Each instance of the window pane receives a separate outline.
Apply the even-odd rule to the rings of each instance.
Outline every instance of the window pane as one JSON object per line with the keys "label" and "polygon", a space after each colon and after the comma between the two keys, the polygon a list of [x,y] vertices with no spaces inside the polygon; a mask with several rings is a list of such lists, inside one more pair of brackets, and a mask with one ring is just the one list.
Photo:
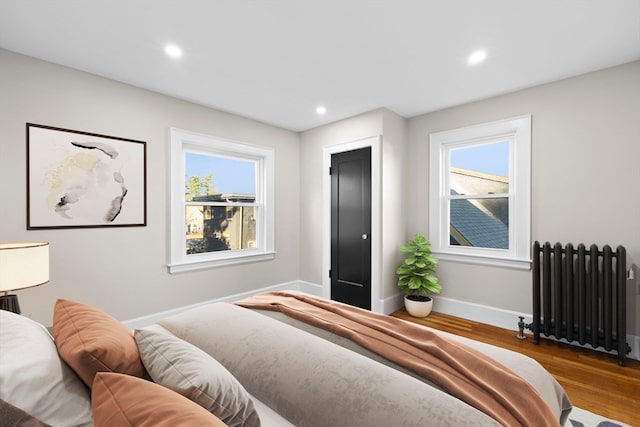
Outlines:
{"label": "window pane", "polygon": [[501,194],[509,192],[509,141],[458,148],[450,150],[450,166],[449,170],[450,194],[472,195],[477,194]]}
{"label": "window pane", "polygon": [[450,199],[450,245],[459,246],[468,246],[499,249],[509,249],[508,208],[508,198],[478,199]]}
{"label": "window pane", "polygon": [[250,249],[256,247],[256,207],[252,206],[186,206],[186,254],[192,254],[241,249]]}
{"label": "window pane", "polygon": [[236,196],[240,195],[251,196],[255,200],[256,186],[256,162],[249,160],[231,158],[187,152],[185,156],[185,199],[189,201],[199,197],[217,194],[230,194]]}

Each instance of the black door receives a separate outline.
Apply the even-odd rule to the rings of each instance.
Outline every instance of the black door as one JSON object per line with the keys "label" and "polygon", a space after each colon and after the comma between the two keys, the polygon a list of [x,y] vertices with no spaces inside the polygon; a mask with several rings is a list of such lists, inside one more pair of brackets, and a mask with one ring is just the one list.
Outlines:
{"label": "black door", "polygon": [[331,159],[331,299],[366,309],[371,309],[371,147],[334,154]]}

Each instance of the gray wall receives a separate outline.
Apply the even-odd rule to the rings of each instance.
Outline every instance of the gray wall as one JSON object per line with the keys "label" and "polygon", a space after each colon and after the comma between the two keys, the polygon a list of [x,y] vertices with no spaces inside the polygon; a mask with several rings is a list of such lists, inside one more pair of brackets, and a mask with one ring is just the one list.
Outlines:
{"label": "gray wall", "polygon": [[[640,61],[601,71],[405,120],[387,109],[380,109],[299,134],[26,57],[0,50],[0,184],[5,203],[1,212],[0,241],[46,240],[51,242],[51,282],[43,287],[18,291],[24,314],[50,325],[52,306],[58,297],[74,299],[98,306],[122,320],[300,279],[315,284],[322,284],[322,159],[323,147],[382,134],[382,255],[380,300],[393,300],[396,294],[394,269],[402,256],[396,248],[416,232],[428,232],[428,134],[434,132],[526,114],[533,116],[532,238],[542,241],[625,245],[632,263],[640,264],[640,143]],[[276,152],[276,261],[172,275],[167,274],[169,238],[168,209],[169,126],[274,148]],[[26,231],[25,122],[36,123],[148,141],[148,227]],[[438,269],[446,298],[526,313],[531,311],[531,272],[442,261]],[[629,332],[640,332],[640,298],[633,289],[640,285],[640,271],[635,266],[636,280],[629,288]]]}
{"label": "gray wall", "polygon": [[300,181],[302,190],[301,197],[301,228],[300,237],[302,250],[300,276],[302,280],[322,285],[323,277],[322,267],[323,215],[323,175],[326,171],[322,171],[323,161],[323,147],[348,142],[382,134],[383,130],[382,110],[375,110],[368,113],[309,130],[301,133],[300,156],[301,170]]}
{"label": "gray wall", "polygon": [[301,261],[301,279],[313,283],[322,284],[327,272],[322,270],[322,257],[328,255],[322,252],[323,230],[323,183],[322,178],[326,171],[322,170],[323,148],[374,136],[381,136],[380,182],[378,187],[373,183],[372,191],[377,191],[380,197],[380,208],[378,214],[381,220],[379,281],[380,285],[377,294],[373,292],[374,303],[372,307],[375,311],[393,312],[402,305],[401,299],[398,303],[395,270],[402,257],[397,247],[404,243],[405,217],[405,210],[402,205],[405,155],[406,149],[406,120],[388,109],[382,108],[354,117],[323,126],[301,133],[301,181],[303,190],[301,210],[301,239],[303,250]]}
{"label": "gray wall", "polygon": [[[50,241],[50,282],[46,285],[17,292],[23,313],[45,324],[51,324],[52,309],[57,298],[69,298],[97,306],[122,320],[298,279],[300,202],[299,134],[136,88],[6,51],[0,49],[0,183],[3,202],[0,225],[0,241]],[[276,227],[275,242],[277,254],[274,262],[263,262],[170,275],[166,267],[169,257],[169,127],[174,127],[248,143],[275,148],[276,169]],[[26,231],[26,153],[25,122],[34,123],[147,141],[148,223],[147,227]]]}
{"label": "gray wall", "polygon": [[[628,285],[629,332],[637,334],[640,330],[640,297],[634,291],[640,284],[638,266],[640,259],[640,60],[632,63],[413,118],[408,121],[409,146],[407,160],[407,188],[411,197],[407,198],[407,233],[428,232],[428,169],[428,133],[532,113],[532,240],[569,243],[624,245],[628,252],[628,262],[635,264],[636,280]],[[527,313],[531,312],[531,272],[442,261],[437,271],[444,287],[443,296],[459,300]]]}

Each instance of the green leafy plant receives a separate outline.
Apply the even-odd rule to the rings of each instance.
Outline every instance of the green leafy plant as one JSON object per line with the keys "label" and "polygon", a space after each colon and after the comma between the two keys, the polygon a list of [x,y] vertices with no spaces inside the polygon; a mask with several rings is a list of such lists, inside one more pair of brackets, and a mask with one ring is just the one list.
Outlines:
{"label": "green leafy plant", "polygon": [[401,246],[400,249],[406,256],[402,264],[397,268],[396,273],[398,276],[398,287],[404,291],[407,295],[427,295],[441,292],[442,287],[434,273],[438,260],[431,254],[431,244],[425,237],[418,233],[413,240],[409,240],[406,246]]}

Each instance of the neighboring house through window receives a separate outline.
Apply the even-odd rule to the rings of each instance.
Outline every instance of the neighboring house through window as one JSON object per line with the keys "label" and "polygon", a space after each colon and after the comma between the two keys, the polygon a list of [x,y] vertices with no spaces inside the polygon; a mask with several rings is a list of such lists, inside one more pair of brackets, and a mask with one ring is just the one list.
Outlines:
{"label": "neighboring house through window", "polygon": [[430,134],[430,201],[429,235],[434,251],[440,258],[521,268],[530,268],[530,164],[531,142],[531,116],[525,116]]}
{"label": "neighboring house through window", "polygon": [[273,149],[245,144],[171,128],[171,253],[170,272],[176,272],[274,258],[273,178],[274,170]]}

